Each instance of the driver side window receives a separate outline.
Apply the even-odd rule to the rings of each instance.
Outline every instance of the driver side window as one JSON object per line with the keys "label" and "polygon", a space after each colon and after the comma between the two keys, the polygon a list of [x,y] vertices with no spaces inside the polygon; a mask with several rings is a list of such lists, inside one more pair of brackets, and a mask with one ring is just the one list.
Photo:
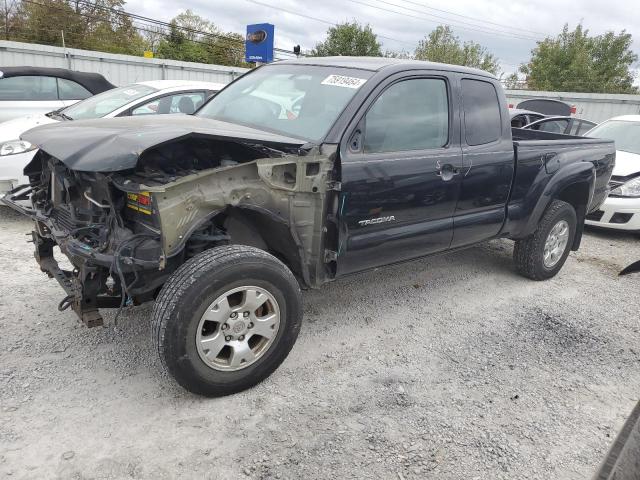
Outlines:
{"label": "driver side window", "polygon": [[448,142],[449,126],[449,109],[446,83],[443,79],[424,78],[401,81],[392,85],[381,94],[367,113],[365,119],[364,153],[376,153],[431,149],[445,146]]}

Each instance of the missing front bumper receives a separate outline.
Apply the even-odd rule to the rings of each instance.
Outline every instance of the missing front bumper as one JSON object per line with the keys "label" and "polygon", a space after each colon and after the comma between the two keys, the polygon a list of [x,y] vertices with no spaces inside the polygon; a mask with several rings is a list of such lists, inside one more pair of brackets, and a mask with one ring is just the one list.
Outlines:
{"label": "missing front bumper", "polygon": [[30,196],[32,192],[32,187],[29,185],[19,185],[19,186],[11,190],[1,197],[0,201],[6,205],[22,214],[30,217],[34,217],[34,210],[31,205],[30,200]]}
{"label": "missing front bumper", "polygon": [[98,295],[102,285],[102,279],[100,267],[85,265],[81,268],[71,271],[61,269],[54,255],[53,249],[55,242],[49,239],[41,237],[37,232],[33,231],[32,236],[35,247],[35,257],[42,271],[52,278],[56,279],[66,293],[66,297],[60,302],[59,309],[63,310],[70,306],[87,327],[94,327],[103,325],[103,319],[99,312],[98,308],[114,308],[120,305],[121,298],[117,296]]}

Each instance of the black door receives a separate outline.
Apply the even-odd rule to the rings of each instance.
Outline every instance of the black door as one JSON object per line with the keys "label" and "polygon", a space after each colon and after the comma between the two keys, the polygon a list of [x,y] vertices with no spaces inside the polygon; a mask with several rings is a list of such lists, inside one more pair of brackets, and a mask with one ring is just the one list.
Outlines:
{"label": "black door", "polygon": [[457,201],[462,158],[459,142],[459,122],[452,122],[452,113],[457,107],[457,99],[453,98],[448,78],[444,77],[416,77],[392,80],[379,88],[366,112],[356,123],[357,127],[342,150],[342,187],[339,209],[340,231],[340,246],[338,254],[338,273],[343,274],[400,261],[447,249],[451,243],[453,228],[452,218]]}
{"label": "black door", "polygon": [[461,86],[463,109],[463,146],[464,170],[461,180],[461,189],[454,219],[454,235],[452,247],[459,247],[491,238],[499,233],[505,219],[507,202],[514,173],[514,154],[509,125],[503,105],[492,82],[476,79],[462,79]]}

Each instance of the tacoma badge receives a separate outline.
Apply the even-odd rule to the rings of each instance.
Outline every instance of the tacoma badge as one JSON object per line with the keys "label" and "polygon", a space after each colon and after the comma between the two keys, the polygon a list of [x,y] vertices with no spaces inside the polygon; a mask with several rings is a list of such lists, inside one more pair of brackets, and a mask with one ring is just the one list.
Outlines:
{"label": "tacoma badge", "polygon": [[380,217],[369,219],[362,220],[357,223],[361,226],[364,226],[385,223],[395,221],[395,216],[387,216],[383,217]]}

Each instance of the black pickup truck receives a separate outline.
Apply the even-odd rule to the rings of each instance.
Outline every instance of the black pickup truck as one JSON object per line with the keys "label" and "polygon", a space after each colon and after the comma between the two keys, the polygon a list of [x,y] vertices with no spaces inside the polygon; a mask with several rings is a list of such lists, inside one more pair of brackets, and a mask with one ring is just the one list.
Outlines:
{"label": "black pickup truck", "polygon": [[[292,349],[302,323],[301,289],[314,288],[349,274],[503,237],[515,240],[514,259],[517,271],[535,281],[557,275],[570,251],[579,248],[585,215],[603,203],[616,156],[613,142],[511,128],[506,101],[498,79],[485,72],[458,66],[392,59],[336,57],[286,61],[257,68],[229,85],[193,116],[140,117],[72,122],[36,128],[22,136],[40,149],[25,171],[31,183],[15,190],[3,201],[35,219],[33,235],[39,267],[60,282],[67,294],[58,307],[71,307],[89,327],[103,323],[98,308],[117,308],[154,300],[153,339],[166,368],[184,388],[208,396],[229,394],[250,387],[271,374]],[[74,271],[62,271],[52,253],[56,244],[71,261]]]}

